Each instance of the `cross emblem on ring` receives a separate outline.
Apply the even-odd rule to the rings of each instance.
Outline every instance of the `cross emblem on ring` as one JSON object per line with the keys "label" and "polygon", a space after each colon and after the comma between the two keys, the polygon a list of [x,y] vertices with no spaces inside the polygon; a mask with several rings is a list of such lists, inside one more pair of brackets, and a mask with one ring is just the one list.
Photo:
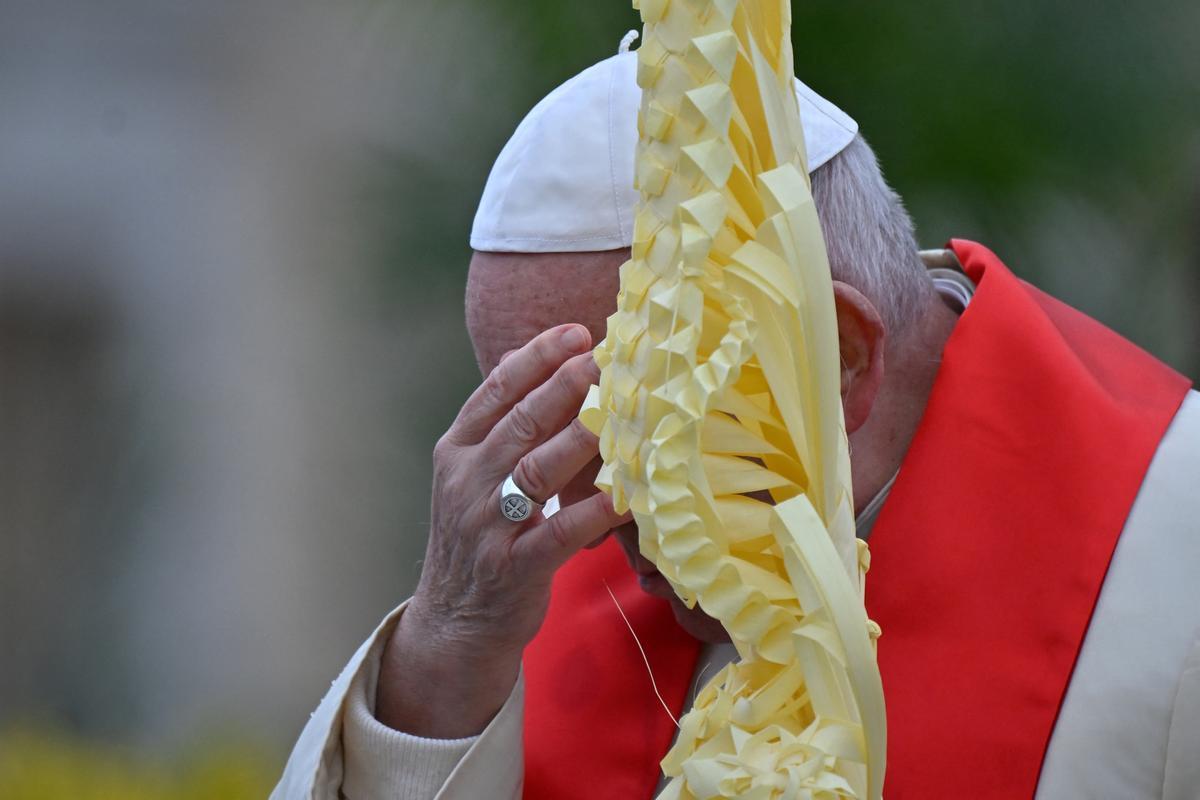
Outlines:
{"label": "cross emblem on ring", "polygon": [[502,507],[502,512],[506,518],[512,521],[517,522],[523,521],[529,517],[531,513],[531,503],[526,499],[518,495],[509,495],[503,498]]}

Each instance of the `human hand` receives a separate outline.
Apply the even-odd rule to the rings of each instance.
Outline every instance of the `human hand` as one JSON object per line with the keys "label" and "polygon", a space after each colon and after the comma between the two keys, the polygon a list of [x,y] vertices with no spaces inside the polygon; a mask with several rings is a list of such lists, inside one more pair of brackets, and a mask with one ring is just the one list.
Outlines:
{"label": "human hand", "polygon": [[435,449],[431,529],[421,580],[385,652],[377,696],[377,719],[391,727],[431,738],[455,738],[479,733],[511,693],[524,649],[545,619],[554,571],[579,550],[629,518],[615,513],[608,496],[596,491],[546,519],[539,511],[521,524],[505,519],[500,510],[499,487],[509,473],[524,492],[541,503],[556,494],[597,455],[597,439],[574,418],[589,388],[598,378],[587,329],[579,325],[565,325],[546,331],[504,359],[471,396]]}

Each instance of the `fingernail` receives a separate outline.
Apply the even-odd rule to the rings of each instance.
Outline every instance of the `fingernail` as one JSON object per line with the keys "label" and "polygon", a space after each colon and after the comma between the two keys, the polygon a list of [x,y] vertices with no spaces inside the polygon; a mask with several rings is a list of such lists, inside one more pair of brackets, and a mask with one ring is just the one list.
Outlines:
{"label": "fingernail", "polygon": [[587,345],[587,338],[583,329],[577,326],[573,326],[562,334],[562,342],[570,351],[575,352],[583,350]]}

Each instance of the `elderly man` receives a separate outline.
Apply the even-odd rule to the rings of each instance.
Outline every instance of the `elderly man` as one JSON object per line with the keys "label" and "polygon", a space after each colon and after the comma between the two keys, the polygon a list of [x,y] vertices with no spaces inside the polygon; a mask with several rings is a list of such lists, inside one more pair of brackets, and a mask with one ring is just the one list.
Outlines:
{"label": "elderly man", "polygon": [[[878,649],[888,705],[890,743],[886,797],[1185,798],[1200,794],[1200,604],[1192,587],[1200,568],[1200,496],[1188,485],[1200,471],[1200,399],[1186,380],[1096,323],[1015,279],[990,251],[961,241],[922,262],[908,217],[850,117],[798,83],[814,193],[831,262],[842,360],[841,393],[850,441],[859,536],[870,536],[874,557],[867,606],[885,632]],[[492,170],[472,233],[466,317],[484,381],[435,448],[430,542],[419,586],[356,653],[302,733],[274,796],[326,798],[645,798],[659,785],[657,763],[671,743],[674,715],[690,701],[690,687],[734,657],[722,628],[698,609],[687,610],[637,548],[637,528],[591,486],[598,464],[596,439],[573,418],[597,373],[589,348],[602,337],[631,239],[632,167],[638,98],[631,53],[592,66],[545,98],[523,121]],[[509,476],[525,494],[561,508],[517,523],[501,514],[499,487]]]}

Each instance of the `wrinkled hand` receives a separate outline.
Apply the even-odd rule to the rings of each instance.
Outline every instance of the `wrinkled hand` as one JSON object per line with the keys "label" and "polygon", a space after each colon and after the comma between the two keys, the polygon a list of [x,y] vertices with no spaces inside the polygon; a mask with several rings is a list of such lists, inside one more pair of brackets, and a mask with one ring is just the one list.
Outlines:
{"label": "wrinkled hand", "polygon": [[567,324],[544,332],[504,359],[469,398],[435,449],[431,529],[421,580],[385,653],[377,696],[377,717],[387,725],[409,733],[438,739],[478,734],[508,697],[519,670],[521,655],[545,618],[554,572],[576,552],[628,519],[614,512],[609,497],[598,492],[564,507],[549,519],[538,513],[519,524],[501,515],[499,486],[510,472],[521,489],[540,503],[557,493],[597,455],[597,439],[574,418],[590,386],[599,378],[585,327]]}

